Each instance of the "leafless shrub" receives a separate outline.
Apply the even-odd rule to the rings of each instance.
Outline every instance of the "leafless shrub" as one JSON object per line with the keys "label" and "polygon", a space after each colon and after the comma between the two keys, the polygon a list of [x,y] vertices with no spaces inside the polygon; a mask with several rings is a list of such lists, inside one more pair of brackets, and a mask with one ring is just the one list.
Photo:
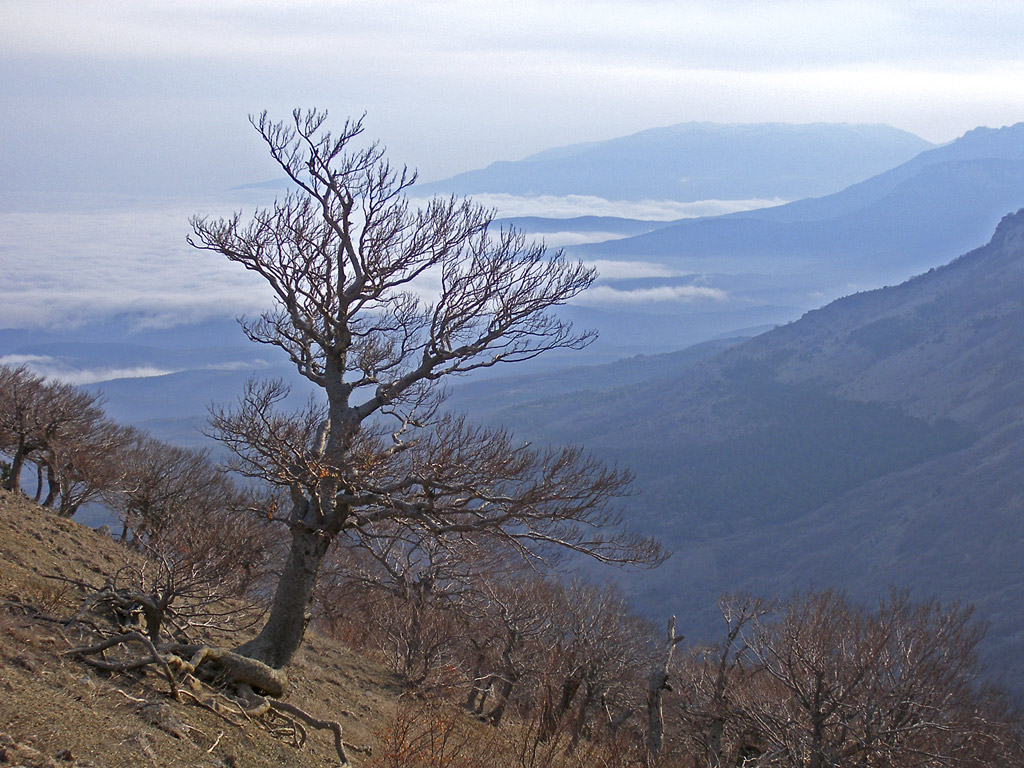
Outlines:
{"label": "leafless shrub", "polygon": [[975,651],[984,629],[972,619],[972,610],[959,606],[944,608],[934,601],[914,603],[904,593],[895,593],[872,612],[832,591],[798,595],[770,610],[757,601],[732,599],[722,603],[729,633],[721,646],[694,654],[677,673],[684,681],[677,704],[686,741],[703,766],[733,765],[740,759],[748,766],[825,766],[870,765],[904,766],[1021,764],[1017,718],[982,680]]}

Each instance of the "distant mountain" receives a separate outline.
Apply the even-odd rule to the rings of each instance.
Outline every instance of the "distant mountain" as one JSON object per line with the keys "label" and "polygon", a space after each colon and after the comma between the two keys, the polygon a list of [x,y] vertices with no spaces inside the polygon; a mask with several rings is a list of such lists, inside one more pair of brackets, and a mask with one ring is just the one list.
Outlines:
{"label": "distant mountain", "polygon": [[982,244],[1003,215],[1024,205],[1024,123],[1000,129],[976,128],[953,143],[930,150],[882,174],[826,197],[796,201],[787,205],[708,218],[683,220],[639,236],[579,247],[574,252],[592,258],[657,260],[680,269],[723,274],[759,274],[766,271],[790,273],[805,290],[841,295],[850,283],[898,282],[919,271],[941,264],[966,250]]}
{"label": "distant mountain", "polygon": [[590,195],[612,200],[671,200],[685,202],[705,200],[796,199],[830,193],[898,165],[933,146],[915,135],[883,125],[815,124],[747,124],[729,125],[695,122],[644,131],[620,138],[551,149],[514,162],[504,161],[448,179],[417,185],[417,194],[459,194],[504,193],[516,195]]}
{"label": "distant mountain", "polygon": [[579,441],[606,458],[633,467],[641,494],[628,504],[632,525],[661,536],[676,553],[660,570],[633,579],[633,592],[656,613],[680,612],[692,638],[714,626],[714,597],[735,589],[775,595],[811,585],[838,586],[865,600],[883,593],[890,584],[910,587],[918,594],[973,602],[991,627],[987,653],[1020,695],[1024,690],[1024,392],[1024,213],[1004,217],[989,244],[899,286],[853,295],[707,359],[682,361],[674,373],[636,384],[601,389],[599,376],[580,392],[518,405],[494,417],[535,442]]}

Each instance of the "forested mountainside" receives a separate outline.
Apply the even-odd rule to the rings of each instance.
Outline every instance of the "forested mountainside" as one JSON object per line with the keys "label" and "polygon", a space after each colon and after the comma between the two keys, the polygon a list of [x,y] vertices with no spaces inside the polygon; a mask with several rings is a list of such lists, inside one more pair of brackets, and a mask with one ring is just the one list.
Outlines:
{"label": "forested mountainside", "polygon": [[1005,217],[987,245],[901,285],[853,295],[661,379],[603,391],[597,380],[585,391],[517,407],[497,417],[533,440],[578,441],[634,469],[640,494],[630,502],[630,520],[642,530],[660,534],[676,554],[655,574],[633,579],[633,589],[649,608],[694,617],[694,630],[703,631],[712,619],[708,598],[733,589],[773,595],[809,585],[837,585],[864,599],[884,592],[889,584],[908,585],[918,594],[975,602],[992,627],[986,650],[1020,691],[1024,682],[1024,633],[1016,615],[1024,595],[1020,577],[1024,542],[1024,357],[1024,211]]}

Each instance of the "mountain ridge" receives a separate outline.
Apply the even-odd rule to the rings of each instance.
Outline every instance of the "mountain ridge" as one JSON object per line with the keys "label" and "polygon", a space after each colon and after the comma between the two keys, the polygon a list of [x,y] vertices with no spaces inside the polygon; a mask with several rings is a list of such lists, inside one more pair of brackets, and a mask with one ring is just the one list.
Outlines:
{"label": "mountain ridge", "polygon": [[805,124],[766,123],[756,124],[719,124],[703,122],[654,128],[613,139],[548,149],[517,161],[500,161],[483,168],[418,186],[422,193],[549,195],[587,195],[616,200],[666,199],[687,202],[714,199],[747,199],[763,197],[791,199],[830,192],[885,170],[933,145],[921,138],[889,126],[821,123]]}

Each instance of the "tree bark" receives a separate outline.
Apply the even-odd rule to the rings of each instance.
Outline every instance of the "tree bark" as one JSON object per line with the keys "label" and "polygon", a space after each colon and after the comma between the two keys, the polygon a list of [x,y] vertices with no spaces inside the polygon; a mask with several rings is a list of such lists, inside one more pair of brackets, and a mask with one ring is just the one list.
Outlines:
{"label": "tree bark", "polygon": [[41,463],[39,463],[36,468],[37,482],[36,491],[32,501],[38,504],[41,498],[43,483],[43,467]]}
{"label": "tree bark", "polygon": [[20,492],[21,488],[20,482],[20,478],[27,452],[23,444],[20,444],[12,457],[9,475],[4,487],[5,490],[13,492]]}
{"label": "tree bark", "polygon": [[664,731],[664,720],[662,702],[664,690],[671,690],[668,682],[671,662],[675,647],[683,638],[675,635],[676,617],[672,616],[668,622],[662,665],[649,675],[647,703],[648,715],[648,731],[646,745],[648,766],[656,764],[663,745]]}
{"label": "tree bark", "polygon": [[288,664],[300,646],[311,616],[312,595],[318,579],[323,561],[330,544],[330,537],[320,531],[296,526],[292,531],[292,542],[288,559],[276,590],[274,599],[268,619],[260,633],[254,638],[236,649],[236,653],[258,660],[275,669],[281,669]]}
{"label": "tree bark", "polygon": [[48,462],[46,467],[47,473],[47,495],[42,503],[42,507],[53,509],[56,499],[59,485],[55,473],[51,464]]}
{"label": "tree bark", "polygon": [[488,714],[487,719],[490,724],[496,727],[500,725],[502,719],[513,689],[515,684],[514,675],[499,677],[498,702],[492,711]]}

